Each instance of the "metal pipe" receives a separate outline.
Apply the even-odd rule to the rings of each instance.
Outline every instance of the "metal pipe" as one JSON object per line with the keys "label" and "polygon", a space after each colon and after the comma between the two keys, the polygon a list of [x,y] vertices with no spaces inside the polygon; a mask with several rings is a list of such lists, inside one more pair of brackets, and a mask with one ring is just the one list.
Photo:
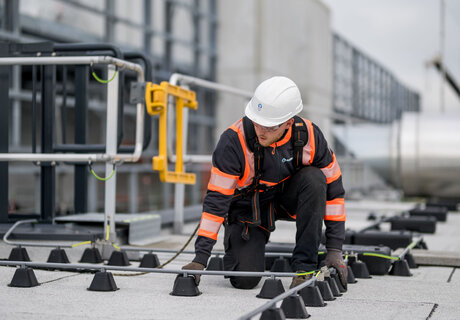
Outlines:
{"label": "metal pipe", "polygon": [[[136,119],[136,140],[133,154],[116,154],[112,155],[104,154],[35,154],[24,153],[6,154],[0,154],[0,161],[28,161],[51,162],[63,161],[78,162],[116,162],[120,161],[135,162],[140,158],[142,151],[143,144],[144,112],[144,107],[141,102],[136,105],[137,114]],[[58,57],[14,57],[0,58],[0,65],[63,65],[70,64],[74,65],[85,64],[107,64],[114,65],[122,69],[127,69],[137,72],[139,82],[144,82],[144,72],[140,65],[108,56],[95,56],[73,57],[62,56]]]}
{"label": "metal pipe", "polygon": [[238,318],[238,320],[248,320],[259,313],[260,313],[270,308],[276,304],[278,302],[290,296],[295,294],[302,289],[313,284],[316,280],[315,276],[312,277],[312,278],[305,282],[279,295],[275,297],[263,305],[244,315]]}
{"label": "metal pipe", "polygon": [[[54,243],[30,242],[9,241],[8,238],[17,227],[22,224],[31,223],[38,223],[38,219],[29,219],[27,220],[21,220],[16,222],[4,235],[3,240],[6,244],[19,246],[30,247],[50,247],[73,248],[74,245],[65,244],[61,243]],[[121,246],[119,250],[128,251],[134,251],[141,252],[145,251],[149,253],[155,252],[162,253],[170,253],[175,254],[179,252],[177,250],[167,249],[143,248],[137,248]],[[282,252],[279,253],[275,252],[266,252],[264,256],[270,256],[289,257],[293,254]],[[225,251],[214,251],[210,254],[217,256],[221,255],[225,255]],[[185,250],[180,253],[183,254],[195,254],[195,251],[191,250]]]}
{"label": "metal pipe", "polygon": [[202,275],[225,276],[254,277],[291,277],[296,276],[296,273],[268,272],[233,271],[219,271],[197,270],[169,269],[148,268],[115,266],[105,265],[81,264],[48,263],[38,262],[12,261],[0,260],[0,265],[7,266],[25,266],[41,268],[72,269],[97,270],[105,271],[106,270],[137,272],[183,274],[184,276],[191,275]]}
{"label": "metal pipe", "polygon": [[404,259],[405,255],[412,249],[423,241],[423,237],[422,236],[417,240],[415,242],[415,240],[405,248],[399,256],[400,259]]}
{"label": "metal pipe", "polygon": [[73,245],[66,244],[60,243],[51,243],[33,242],[29,242],[11,241],[7,239],[10,235],[19,225],[27,223],[38,223],[37,219],[28,219],[26,220],[21,220],[16,222],[4,235],[3,240],[6,244],[11,245],[13,245],[21,247],[46,247],[69,248],[73,248]]}
{"label": "metal pipe", "polygon": [[[145,251],[149,253],[157,252],[158,253],[168,253],[175,254],[179,252],[177,250],[167,249],[145,248],[137,248],[121,246],[119,250],[128,251],[134,251],[141,252]],[[293,253],[279,252],[265,252],[265,256],[286,257],[291,257]],[[210,256],[214,256],[225,255],[225,251],[212,251]],[[195,254],[195,251],[191,250],[185,250],[180,253],[183,254]]]}
{"label": "metal pipe", "polygon": [[[333,131],[336,139],[340,140],[355,157],[368,165],[387,182],[403,190],[406,196],[421,196],[445,198],[459,198],[460,188],[460,135],[454,134],[460,126],[460,112],[454,111],[442,114],[431,112],[418,113],[414,112],[404,112],[399,120],[389,125],[379,125],[375,124],[344,126],[335,126]],[[348,133],[348,137],[344,136],[345,129]]]}
{"label": "metal pipe", "polygon": [[[252,97],[252,93],[248,91],[239,89],[229,86],[205,80],[198,78],[177,73],[175,73],[170,76],[169,82],[173,85],[194,85],[205,88],[212,89],[223,92],[245,97],[250,99]],[[184,163],[188,162],[199,163],[207,163],[211,162],[211,155],[188,155],[184,152],[183,159]],[[173,148],[173,144],[172,139],[168,139],[168,161],[175,163],[177,159],[175,152]],[[173,123],[173,119],[170,115],[168,118],[168,127],[172,127]],[[186,115],[184,117],[184,122],[188,120]],[[185,146],[188,141],[184,141]]]}

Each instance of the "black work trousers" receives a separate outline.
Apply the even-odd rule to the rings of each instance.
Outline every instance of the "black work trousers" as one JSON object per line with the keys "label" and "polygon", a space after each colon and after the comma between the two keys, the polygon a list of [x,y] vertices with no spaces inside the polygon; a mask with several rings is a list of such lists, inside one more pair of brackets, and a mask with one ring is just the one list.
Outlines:
{"label": "black work trousers", "polygon": [[[323,217],[325,212],[327,187],[325,175],[316,167],[304,167],[281,185],[273,199],[275,207],[275,219],[280,220],[291,220],[296,222],[296,244],[292,255],[291,264],[293,271],[310,271],[316,269],[318,257],[317,253],[320,242]],[[265,245],[268,241],[270,233],[266,229],[258,227],[250,227],[246,224],[242,224],[236,219],[229,219],[230,223],[225,225],[224,247],[225,245],[224,269],[231,271],[254,271],[263,272],[265,268]],[[261,277],[230,277],[231,284],[236,288],[243,289],[252,289],[260,282]],[[244,240],[241,233],[247,228],[250,240]],[[267,214],[268,206],[261,205],[262,215]],[[250,206],[247,210],[251,210]]]}

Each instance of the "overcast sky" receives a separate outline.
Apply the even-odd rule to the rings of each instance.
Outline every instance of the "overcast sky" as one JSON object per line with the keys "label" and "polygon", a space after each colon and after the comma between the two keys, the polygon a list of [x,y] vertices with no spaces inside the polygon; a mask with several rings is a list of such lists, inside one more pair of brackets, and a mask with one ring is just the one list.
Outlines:
{"label": "overcast sky", "polygon": [[[418,91],[422,98],[422,105],[424,110],[440,110],[440,88],[441,78],[434,68],[426,68],[424,63],[440,53],[440,0],[322,0],[331,10],[332,27],[334,31],[348,40],[359,49],[367,54],[393,72],[402,83]],[[446,66],[460,85],[460,0],[444,0],[446,10],[445,17],[445,52],[444,57]],[[452,90],[446,84],[445,95],[445,109],[460,111],[460,98],[454,95]]]}

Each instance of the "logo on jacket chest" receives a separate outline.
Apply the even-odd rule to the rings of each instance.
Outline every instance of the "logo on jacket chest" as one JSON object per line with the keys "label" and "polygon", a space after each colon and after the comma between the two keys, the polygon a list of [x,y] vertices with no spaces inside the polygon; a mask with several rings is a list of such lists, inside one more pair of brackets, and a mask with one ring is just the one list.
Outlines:
{"label": "logo on jacket chest", "polygon": [[293,157],[287,158],[287,159],[283,157],[282,160],[283,163],[287,162],[291,162],[293,159]]}

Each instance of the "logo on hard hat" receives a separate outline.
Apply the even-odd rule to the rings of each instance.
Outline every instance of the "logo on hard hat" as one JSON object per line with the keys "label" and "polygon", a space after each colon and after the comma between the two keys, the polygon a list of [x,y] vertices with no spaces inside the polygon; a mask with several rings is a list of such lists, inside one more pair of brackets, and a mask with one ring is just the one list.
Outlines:
{"label": "logo on hard hat", "polygon": [[263,107],[262,104],[259,103],[258,106],[258,110],[259,112],[262,108]]}

